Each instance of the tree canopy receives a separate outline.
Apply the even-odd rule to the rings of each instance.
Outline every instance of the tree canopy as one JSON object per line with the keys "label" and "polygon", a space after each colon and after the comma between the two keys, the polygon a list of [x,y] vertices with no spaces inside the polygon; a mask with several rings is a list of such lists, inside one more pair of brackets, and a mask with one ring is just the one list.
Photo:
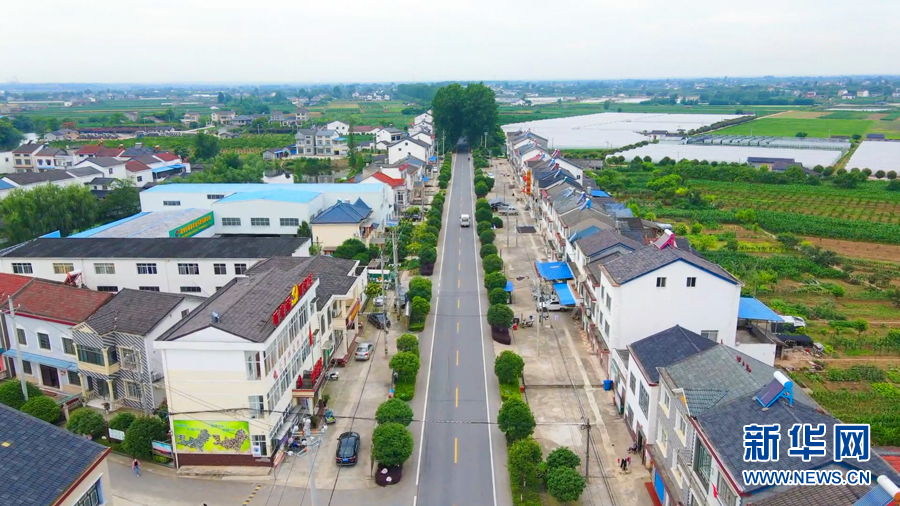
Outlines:
{"label": "tree canopy", "polygon": [[520,439],[526,438],[532,435],[536,424],[534,417],[528,405],[518,399],[513,398],[507,400],[502,404],[497,418],[499,428],[506,436],[508,442],[512,442]]}
{"label": "tree canopy", "polygon": [[19,146],[19,144],[22,138],[22,134],[12,123],[5,119],[0,119],[0,151],[6,151],[14,149]]}
{"label": "tree canopy", "polygon": [[375,429],[372,438],[372,455],[375,460],[385,466],[395,466],[403,464],[412,455],[413,447],[413,439],[411,434],[402,424],[398,423],[389,422],[378,425]]}
{"label": "tree canopy", "polygon": [[476,145],[483,139],[485,132],[490,135],[490,144],[496,146],[502,141],[502,135],[498,126],[499,112],[494,93],[492,89],[482,83],[472,83],[463,88],[458,82],[439,88],[432,101],[433,116],[437,130],[445,136],[452,145],[459,137],[466,136],[470,144]]}
{"label": "tree canopy", "polygon": [[3,223],[2,234],[12,243],[18,243],[29,240],[51,232],[59,230],[64,237],[76,231],[86,229],[94,225],[97,221],[99,206],[97,200],[86,186],[76,185],[61,187],[54,185],[42,185],[30,190],[14,189],[0,204],[0,219]]}
{"label": "tree canopy", "polygon": [[378,424],[391,423],[398,423],[404,426],[408,426],[413,421],[413,412],[409,404],[399,399],[395,398],[384,402],[377,408],[376,415],[376,420]]}
{"label": "tree canopy", "polygon": [[207,134],[201,132],[196,135],[194,139],[193,152],[194,157],[201,159],[211,159],[215,157],[219,154],[220,149],[217,137]]}

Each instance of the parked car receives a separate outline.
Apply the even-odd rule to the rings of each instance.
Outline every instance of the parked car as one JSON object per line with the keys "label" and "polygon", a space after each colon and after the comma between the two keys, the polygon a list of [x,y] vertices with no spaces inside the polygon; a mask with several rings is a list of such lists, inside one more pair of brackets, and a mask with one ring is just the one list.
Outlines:
{"label": "parked car", "polygon": [[494,173],[488,172],[484,174],[487,178],[495,179]]}
{"label": "parked car", "polygon": [[385,297],[383,296],[376,296],[373,300],[373,305],[376,307],[383,307],[385,303]]}
{"label": "parked car", "polygon": [[356,360],[365,361],[369,359],[374,351],[374,344],[369,342],[363,342],[358,345],[355,355]]}
{"label": "parked car", "polygon": [[358,459],[358,454],[360,443],[360,435],[355,432],[344,432],[338,438],[338,446],[336,452],[336,463],[340,466],[351,466],[356,464]]}
{"label": "parked car", "polygon": [[783,321],[787,324],[791,325],[796,328],[806,327],[806,322],[802,317],[796,316],[782,316]]}
{"label": "parked car", "polygon": [[498,214],[503,215],[516,216],[519,214],[517,209],[515,207],[509,206],[507,207],[502,207],[497,210]]}
{"label": "parked car", "polygon": [[502,201],[492,201],[491,203],[490,201],[491,210],[495,212],[502,208],[505,208],[511,206],[507,203]]}
{"label": "parked car", "polygon": [[540,309],[548,311],[567,311],[572,309],[572,307],[563,305],[557,300],[551,300],[547,301],[542,301],[540,304]]}
{"label": "parked car", "polygon": [[390,328],[391,324],[389,319],[382,313],[370,313],[367,318],[368,322],[374,325],[379,329],[383,329]]}

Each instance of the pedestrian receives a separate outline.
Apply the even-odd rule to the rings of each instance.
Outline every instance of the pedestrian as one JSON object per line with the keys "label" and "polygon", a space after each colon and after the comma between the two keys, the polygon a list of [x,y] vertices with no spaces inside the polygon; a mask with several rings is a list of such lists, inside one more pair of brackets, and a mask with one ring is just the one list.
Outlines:
{"label": "pedestrian", "polygon": [[139,460],[135,458],[132,462],[132,468],[136,476],[140,476],[140,464]]}
{"label": "pedestrian", "polygon": [[626,458],[622,458],[620,461],[620,467],[623,471],[627,471],[628,459]]}

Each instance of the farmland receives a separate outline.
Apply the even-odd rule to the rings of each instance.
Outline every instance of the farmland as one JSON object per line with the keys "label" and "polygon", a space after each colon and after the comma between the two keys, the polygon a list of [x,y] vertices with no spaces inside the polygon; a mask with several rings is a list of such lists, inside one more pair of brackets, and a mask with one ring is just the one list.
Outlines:
{"label": "farmland", "polygon": [[562,118],[583,115],[617,111],[625,113],[708,114],[730,115],[739,110],[745,113],[755,113],[758,117],[794,109],[790,106],[719,106],[645,105],[629,103],[614,103],[610,105],[609,109],[605,109],[603,103],[576,103],[566,102],[562,104],[550,104],[535,106],[515,106],[503,105],[499,107],[501,125],[546,119]]}
{"label": "farmland", "polygon": [[806,132],[809,137],[815,137],[826,138],[832,135],[842,135],[846,136],[859,135],[863,136],[871,130],[873,122],[868,120],[832,119],[800,119],[792,118],[772,117],[770,118],[762,118],[749,122],[718,130],[714,133],[724,135],[751,135],[762,136],[793,137],[799,132]]}
{"label": "farmland", "polygon": [[[246,134],[239,138],[233,139],[219,139],[219,146],[223,152],[235,152],[243,154],[258,153],[270,148],[293,144],[296,140],[293,134]],[[146,145],[158,146],[164,150],[191,150],[194,140],[193,135],[183,137],[154,137],[123,139],[104,141],[104,145],[111,147],[121,146],[130,147],[137,143],[142,143]],[[72,141],[57,141],[50,144],[59,147],[63,147]]]}

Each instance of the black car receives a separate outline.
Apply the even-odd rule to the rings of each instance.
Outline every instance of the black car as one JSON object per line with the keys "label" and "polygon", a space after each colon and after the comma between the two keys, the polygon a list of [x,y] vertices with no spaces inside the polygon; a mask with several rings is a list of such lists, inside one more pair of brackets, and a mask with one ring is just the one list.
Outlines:
{"label": "black car", "polygon": [[379,329],[383,329],[390,328],[391,324],[390,320],[386,317],[384,313],[370,313],[367,318],[368,322],[372,324]]}
{"label": "black car", "polygon": [[354,432],[345,432],[340,435],[338,439],[338,447],[336,451],[336,463],[340,466],[348,465],[351,466],[356,464],[358,459],[358,452],[360,444],[360,437],[358,433]]}

